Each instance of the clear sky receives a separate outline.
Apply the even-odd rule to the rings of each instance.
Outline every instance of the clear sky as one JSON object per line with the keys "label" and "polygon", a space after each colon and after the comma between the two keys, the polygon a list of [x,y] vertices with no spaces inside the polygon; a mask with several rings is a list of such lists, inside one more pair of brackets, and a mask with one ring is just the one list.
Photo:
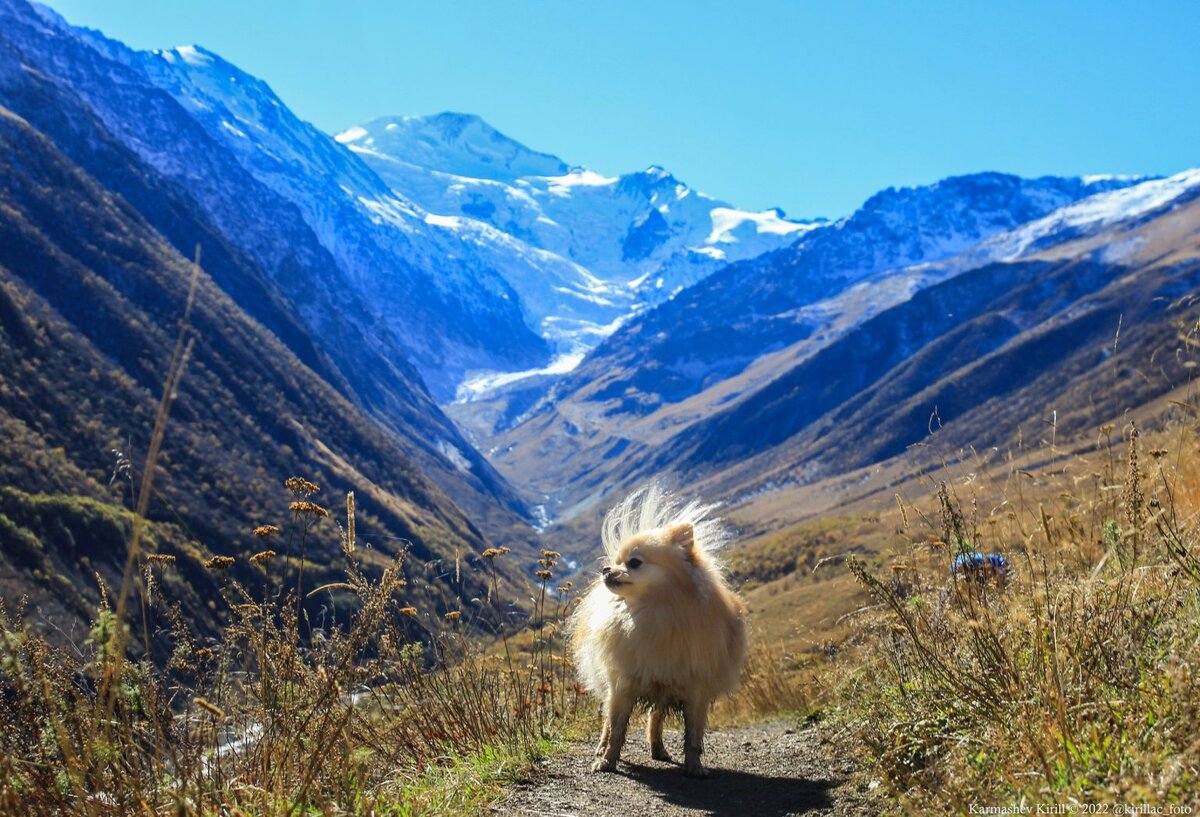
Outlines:
{"label": "clear sky", "polygon": [[70,22],[96,28],[139,49],[199,43],[268,82],[296,113],[331,133],[382,115],[459,111],[479,114],[499,129],[529,146],[612,175],[659,163],[692,186],[746,208],[780,206],[796,217],[841,216],[883,187],[928,183],[946,176],[990,169],[1024,174],[1171,173],[1200,164],[1200,2],[989,2],[808,2],[668,0],[525,2],[486,0],[48,0]]}

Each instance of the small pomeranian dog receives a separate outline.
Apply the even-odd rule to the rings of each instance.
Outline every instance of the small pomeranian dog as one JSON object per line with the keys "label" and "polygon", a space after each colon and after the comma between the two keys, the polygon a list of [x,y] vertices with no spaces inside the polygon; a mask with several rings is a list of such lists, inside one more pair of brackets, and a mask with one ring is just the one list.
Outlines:
{"label": "small pomeranian dog", "polygon": [[663,722],[669,712],[681,709],[684,720],[684,772],[695,777],[709,774],[700,761],[709,709],[714,700],[736,688],[745,658],[744,604],[727,586],[714,553],[729,539],[723,523],[709,515],[713,508],[696,502],[682,503],[653,484],[638,490],[608,512],[601,528],[606,561],[601,578],[589,589],[573,617],[574,653],[582,683],[604,703],[604,723],[592,771],[614,771],[624,744],[631,713],[639,705],[649,709],[647,735],[653,759],[671,761],[663,743]]}

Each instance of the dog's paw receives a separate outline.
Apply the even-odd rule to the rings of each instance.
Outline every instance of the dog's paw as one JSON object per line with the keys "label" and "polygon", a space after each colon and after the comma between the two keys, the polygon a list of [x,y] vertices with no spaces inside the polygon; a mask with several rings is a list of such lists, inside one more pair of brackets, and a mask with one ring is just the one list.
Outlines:
{"label": "dog's paw", "polygon": [[684,771],[687,776],[694,778],[707,778],[711,776],[711,772],[698,761],[685,762]]}
{"label": "dog's paw", "polygon": [[651,752],[651,756],[654,760],[666,762],[672,762],[673,759],[669,753],[662,747],[654,747]]}
{"label": "dog's paw", "polygon": [[600,758],[593,763],[590,770],[595,773],[600,772],[612,772],[616,771],[617,764],[615,760],[609,760],[604,758]]}

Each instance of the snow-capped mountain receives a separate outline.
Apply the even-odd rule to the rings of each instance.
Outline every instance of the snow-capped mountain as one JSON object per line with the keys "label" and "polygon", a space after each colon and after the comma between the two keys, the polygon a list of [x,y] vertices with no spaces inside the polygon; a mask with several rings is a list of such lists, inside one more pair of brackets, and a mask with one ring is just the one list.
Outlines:
{"label": "snow-capped mountain", "polygon": [[1164,207],[1182,205],[1200,196],[1200,170],[1189,170],[1167,178],[1145,179],[1138,177],[1095,177],[1085,180],[1090,185],[1122,185],[1065,205],[1044,216],[996,234],[949,258],[883,270],[863,279],[829,297],[797,311],[810,320],[823,320],[828,334],[838,333],[912,297],[915,293],[960,274],[997,262],[1010,262],[1031,257],[1058,258],[1058,249],[1066,246],[1071,254],[1078,254],[1082,241],[1099,235],[1097,251],[1103,263],[1116,263],[1138,250],[1140,238],[1114,244],[1108,242],[1109,230],[1116,224],[1127,230],[1137,225],[1142,218],[1156,217]]}
{"label": "snow-capped mountain", "polygon": [[114,134],[159,172],[188,187],[224,232],[294,294],[307,325],[319,336],[332,336],[331,322],[353,300],[383,332],[366,332],[384,355],[399,360],[386,346],[397,343],[441,402],[453,397],[469,374],[477,383],[516,372],[568,368],[630,316],[731,261],[783,246],[811,227],[770,212],[746,213],[690,189],[658,167],[614,179],[569,166],[554,156],[529,150],[471,115],[381,119],[334,139],[295,116],[266,83],[200,46],[137,52],[94,31],[72,27],[47,8],[8,0],[0,10],[7,20],[6,33],[32,62],[73,86]]}
{"label": "snow-capped mountain", "polygon": [[[661,403],[678,401],[740,371],[759,358],[801,340],[826,333],[839,322],[850,325],[896,303],[892,280],[904,280],[908,296],[928,280],[905,275],[912,266],[949,259],[992,237],[1028,223],[1093,194],[1127,187],[1140,180],[1129,178],[1023,178],[998,172],[948,178],[930,186],[885,190],[871,197],[858,211],[833,223],[812,228],[792,245],[722,269],[652,310],[634,319],[586,361],[574,378],[560,388],[589,390],[605,380],[604,394],[620,394],[612,372],[624,372],[650,387],[639,386],[638,412],[650,411]],[[835,307],[848,294],[856,295],[850,319]],[[646,373],[647,366],[661,370],[654,378]],[[647,363],[632,366],[639,357]]]}
{"label": "snow-capped mountain", "polygon": [[[0,0],[0,105],[8,115],[22,117],[99,183],[117,205],[142,215],[174,250],[189,257],[201,246],[203,271],[254,321],[283,343],[301,364],[377,423],[453,497],[467,506],[490,508],[498,500],[519,509],[520,500],[436,406],[405,345],[376,315],[305,219],[299,208],[254,177],[175,100],[152,83],[127,58],[130,52],[94,33],[68,28],[53,13],[17,0]],[[330,146],[334,159],[341,153],[369,179],[372,173],[328,137],[313,142]],[[101,273],[119,277],[128,259],[115,255]],[[289,395],[298,385],[267,380],[263,388]],[[544,345],[515,315],[516,325],[537,349]],[[79,225],[79,239],[89,245],[99,241]],[[416,334],[422,334],[446,318],[439,313]],[[287,427],[300,420],[284,415],[275,419]],[[157,379],[143,380],[142,387],[156,388]],[[415,328],[422,316],[415,312],[411,325]]]}
{"label": "snow-capped mountain", "polygon": [[[1099,253],[1113,253],[1111,224],[1132,224],[1196,193],[1191,173],[1165,180],[1114,177],[1025,179],[996,172],[943,180],[933,186],[881,191],[849,217],[810,230],[791,246],[726,267],[626,323],[570,373],[532,393],[513,393],[509,405],[456,406],[454,417],[486,435],[489,424],[509,428],[494,436],[493,459],[505,473],[570,504],[647,466],[670,468],[670,462],[652,460],[660,451],[691,452],[715,426],[710,418],[738,415],[741,406],[770,406],[773,424],[791,429],[783,417],[809,417],[810,402],[831,407],[853,395],[853,384],[873,375],[873,360],[900,361],[936,336],[908,325],[882,341],[863,329],[926,291],[994,261],[1017,259],[1069,241],[1077,253],[1080,239],[1096,233]],[[779,436],[771,424],[746,421],[721,455],[734,462],[740,450],[758,450]],[[954,308],[928,324],[944,334],[954,325]],[[842,370],[846,360],[861,361],[866,368]],[[814,370],[807,361],[843,360]],[[981,303],[996,294],[990,290],[971,296]],[[689,463],[700,468],[701,454]]]}
{"label": "snow-capped mountain", "polygon": [[589,348],[614,329],[621,318],[664,300],[727,263],[752,257],[792,242],[816,225],[788,220],[778,211],[746,212],[688,187],[659,166],[613,178],[570,165],[553,155],[533,151],[470,114],[444,113],[432,116],[386,117],[345,131],[336,138],[361,157],[397,193],[430,213],[429,220],[475,241],[506,241],[514,252],[528,259],[526,270],[510,276],[536,326],[564,352]]}
{"label": "snow-capped mountain", "polygon": [[[1192,169],[1169,177],[1157,179],[1124,179],[1139,183],[1092,196],[1058,209],[1048,215],[992,237],[949,261],[946,266],[954,271],[963,271],[996,261],[1005,261],[1045,252],[1064,243],[1099,234],[1114,225],[1136,225],[1139,219],[1154,215],[1165,206],[1178,206],[1200,195],[1200,169]],[[1105,261],[1119,261],[1121,254],[1134,251],[1133,245],[1104,246]]]}
{"label": "snow-capped mountain", "polygon": [[[527,326],[518,295],[489,260],[452,232],[428,223],[423,211],[393,193],[363,162],[328,136],[295,116],[266,84],[200,47],[141,53],[90,30],[74,28],[48,9],[12,0],[0,3],[4,33],[30,64],[65,83],[83,97],[105,126],[156,170],[186,187],[224,232],[291,291],[315,336],[332,334],[331,322],[349,319],[379,327],[367,333],[371,344],[398,344],[404,354],[382,351],[398,361],[410,357],[436,396],[448,397],[466,371],[480,368],[519,369],[542,364],[550,357],[547,343]],[[321,305],[327,302],[344,304],[332,310]],[[356,299],[359,315],[347,304]]]}
{"label": "snow-capped mountain", "polygon": [[[767,385],[688,428],[658,453],[662,460],[700,469],[733,465],[741,480],[770,470],[798,481],[895,456],[930,432],[929,417],[935,412],[937,427],[958,423],[960,438],[980,447],[995,444],[1027,417],[1053,412],[1059,435],[1095,428],[1096,408],[1117,417],[1139,402],[1167,395],[1194,378],[1180,327],[1195,325],[1195,295],[1200,273],[1200,169],[1173,176],[1097,194],[998,236],[950,261],[942,278],[815,348]],[[1118,334],[1127,376],[1119,389],[1111,387],[1124,374],[1113,366],[1114,339]],[[1140,369],[1156,359],[1151,378]]]}

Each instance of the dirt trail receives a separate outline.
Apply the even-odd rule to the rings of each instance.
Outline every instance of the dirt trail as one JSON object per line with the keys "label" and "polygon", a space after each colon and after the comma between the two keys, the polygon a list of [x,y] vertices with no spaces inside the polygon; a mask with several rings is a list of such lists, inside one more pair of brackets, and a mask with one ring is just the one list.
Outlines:
{"label": "dirt trail", "polygon": [[[544,772],[532,782],[515,787],[506,799],[493,807],[493,813],[518,817],[675,817],[700,814],[710,817],[781,817],[805,814],[859,815],[876,813],[863,778],[855,776],[853,763],[838,753],[828,731],[820,727],[798,727],[785,721],[709,730],[704,760],[713,775],[705,780],[685,777],[679,764],[654,761],[650,758],[644,735],[632,728],[617,774],[591,774],[592,745],[579,743],[547,761]],[[666,733],[667,750],[680,757],[682,739],[678,729]]]}

